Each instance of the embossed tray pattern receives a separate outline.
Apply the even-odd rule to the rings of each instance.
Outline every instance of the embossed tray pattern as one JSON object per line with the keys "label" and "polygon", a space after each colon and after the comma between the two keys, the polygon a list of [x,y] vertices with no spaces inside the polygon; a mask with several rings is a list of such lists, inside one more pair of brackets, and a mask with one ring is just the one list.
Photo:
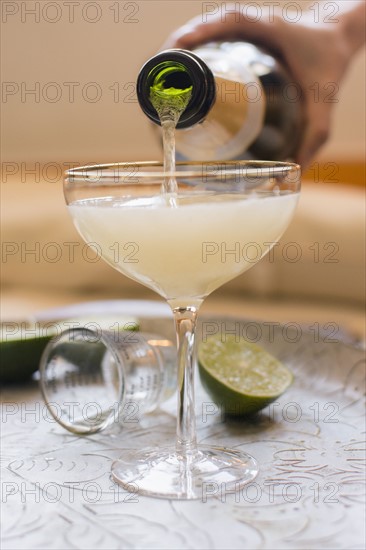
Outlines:
{"label": "embossed tray pattern", "polygon": [[[2,414],[2,549],[133,549],[156,548],[179,549],[360,549],[364,547],[365,475],[364,412],[365,361],[363,350],[337,342],[337,335],[325,336],[293,327],[226,319],[203,319],[201,336],[216,330],[230,331],[257,341],[289,366],[295,374],[294,385],[272,405],[250,420],[224,418],[205,393],[197,379],[196,406],[199,441],[240,448],[254,455],[260,463],[260,473],[256,480],[236,494],[227,493],[220,485],[207,487],[201,500],[185,502],[155,499],[139,496],[133,485],[129,493],[113,483],[110,476],[110,464],[119,454],[119,449],[165,444],[173,441],[175,429],[175,400],[171,399],[162,409],[135,422],[114,425],[109,431],[88,437],[76,437],[65,431],[49,418],[35,382],[20,388],[6,388],[3,393]],[[150,316],[141,320],[141,328],[172,336],[172,320],[162,317],[156,320]]]}

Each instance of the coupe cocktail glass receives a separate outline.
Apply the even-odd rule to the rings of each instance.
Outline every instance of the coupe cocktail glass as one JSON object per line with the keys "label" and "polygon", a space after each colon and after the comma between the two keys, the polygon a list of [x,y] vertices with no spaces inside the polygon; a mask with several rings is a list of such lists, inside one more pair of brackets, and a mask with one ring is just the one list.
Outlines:
{"label": "coupe cocktail glass", "polygon": [[[277,242],[291,220],[298,200],[300,188],[300,169],[298,165],[286,163],[231,161],[233,162],[178,163],[175,173],[168,176],[176,179],[178,193],[166,195],[162,190],[167,177],[160,162],[123,163],[75,168],[66,172],[65,193],[70,213],[79,232],[86,241],[97,246],[106,262],[125,275],[156,291],[169,303],[174,316],[178,347],[178,396],[176,445],[172,447],[126,450],[112,466],[113,478],[127,489],[133,482],[141,494],[167,498],[188,499],[201,498],[207,484],[218,483],[228,491],[238,490],[256,476],[258,469],[256,460],[244,452],[217,446],[197,445],[196,436],[194,398],[195,333],[198,310],[206,296],[225,283],[250,268]],[[249,245],[257,252],[256,257],[245,253]]]}

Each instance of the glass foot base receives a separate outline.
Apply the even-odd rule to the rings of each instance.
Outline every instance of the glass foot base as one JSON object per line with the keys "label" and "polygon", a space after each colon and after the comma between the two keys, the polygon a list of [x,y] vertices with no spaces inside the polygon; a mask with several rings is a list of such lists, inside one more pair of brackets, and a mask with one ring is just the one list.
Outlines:
{"label": "glass foot base", "polygon": [[242,451],[228,449],[221,447],[199,446],[197,451],[185,458],[176,453],[176,448],[141,450],[126,450],[112,465],[112,475],[114,480],[130,492],[138,493],[143,495],[173,499],[198,499],[205,501],[210,497],[224,498],[225,493],[232,493],[239,490],[243,485],[252,481],[258,473],[258,466],[255,459]]}

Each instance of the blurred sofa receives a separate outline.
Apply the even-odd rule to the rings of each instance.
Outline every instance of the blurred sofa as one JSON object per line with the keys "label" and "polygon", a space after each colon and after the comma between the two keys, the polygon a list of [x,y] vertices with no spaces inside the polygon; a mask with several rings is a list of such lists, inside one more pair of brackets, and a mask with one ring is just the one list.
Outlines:
{"label": "blurred sofa", "polygon": [[[16,314],[27,312],[68,302],[109,297],[121,299],[141,297],[156,297],[153,293],[115,271],[89,250],[76,231],[65,207],[61,182],[32,181],[29,177],[23,183],[15,176],[1,183],[2,208],[1,225],[2,251],[2,264],[1,277],[3,310],[2,315],[8,318]],[[304,181],[300,203],[294,220],[272,253],[246,273],[226,285],[220,293],[221,297],[226,295],[237,299],[248,297],[270,300],[302,301],[306,304],[339,304],[339,308],[347,306],[361,308],[365,298],[365,198],[363,189],[349,185],[312,184]]]}

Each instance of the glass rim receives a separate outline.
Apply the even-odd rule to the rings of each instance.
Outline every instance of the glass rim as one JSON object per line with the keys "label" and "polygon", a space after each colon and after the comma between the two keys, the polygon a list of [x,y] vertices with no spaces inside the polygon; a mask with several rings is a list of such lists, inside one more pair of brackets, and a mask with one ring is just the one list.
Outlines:
{"label": "glass rim", "polygon": [[116,364],[118,376],[118,405],[122,406],[126,392],[126,375],[123,363],[117,351],[108,337],[108,330],[101,329],[97,334],[91,329],[84,327],[74,327],[63,330],[62,333],[56,336],[49,341],[44,349],[40,360],[39,369],[40,376],[39,381],[40,390],[46,406],[54,420],[66,430],[77,435],[91,435],[102,431],[112,423],[114,413],[111,409],[109,416],[90,426],[86,422],[83,430],[79,425],[67,422],[56,414],[51,405],[58,405],[57,401],[53,400],[51,395],[48,390],[47,371],[48,373],[51,363],[49,357],[51,353],[62,339],[67,337],[69,342],[74,341],[76,335],[81,334],[84,342],[88,343],[87,334],[95,337],[89,343],[102,343],[106,352],[111,353]]}
{"label": "glass rim", "polygon": [[[220,172],[207,172],[213,179],[218,178],[222,178],[223,174],[229,175],[233,175],[239,172],[243,175],[250,176],[255,176],[259,169],[263,170],[262,177],[267,170],[269,176],[280,175],[287,173],[297,173],[300,178],[301,166],[293,162],[250,160],[221,160],[207,161],[180,161],[176,163],[177,171],[166,173],[164,171],[164,166],[162,161],[137,161],[86,165],[73,168],[66,170],[64,174],[66,179],[70,177],[81,177],[85,180],[90,179],[95,181],[96,173],[98,174],[98,179],[102,179],[113,178],[115,182],[119,177],[122,179],[130,178],[130,183],[134,183],[134,178],[144,178],[148,179],[159,178],[163,178],[168,175],[173,176],[178,179],[201,177],[204,169],[208,170],[211,166],[220,168]],[[135,173],[126,174],[126,170],[140,168],[143,170]],[[191,166],[192,170],[186,169],[178,170],[185,167],[190,168]],[[160,167],[162,170],[155,170]]]}

